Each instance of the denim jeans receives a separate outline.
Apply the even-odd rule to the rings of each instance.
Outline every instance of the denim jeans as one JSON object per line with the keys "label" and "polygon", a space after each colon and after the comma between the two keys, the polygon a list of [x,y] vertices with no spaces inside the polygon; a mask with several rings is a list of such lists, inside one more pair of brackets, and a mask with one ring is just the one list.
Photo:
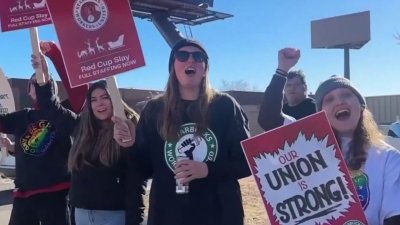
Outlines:
{"label": "denim jeans", "polygon": [[90,210],[79,208],[75,208],[75,221],[76,225],[125,225],[125,211],[123,210]]}

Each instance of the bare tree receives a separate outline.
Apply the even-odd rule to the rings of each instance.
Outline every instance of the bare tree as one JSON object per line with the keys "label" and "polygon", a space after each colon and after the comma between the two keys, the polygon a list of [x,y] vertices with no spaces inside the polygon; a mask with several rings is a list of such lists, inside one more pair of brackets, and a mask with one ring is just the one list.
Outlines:
{"label": "bare tree", "polygon": [[[396,32],[398,33],[394,34],[394,38],[399,41],[400,41],[400,33]],[[399,45],[400,43],[400,42],[398,43]]]}
{"label": "bare tree", "polygon": [[250,85],[247,81],[241,80],[230,81],[222,80],[221,83],[222,83],[219,89],[222,91],[259,91],[259,89],[255,84],[252,88]]}

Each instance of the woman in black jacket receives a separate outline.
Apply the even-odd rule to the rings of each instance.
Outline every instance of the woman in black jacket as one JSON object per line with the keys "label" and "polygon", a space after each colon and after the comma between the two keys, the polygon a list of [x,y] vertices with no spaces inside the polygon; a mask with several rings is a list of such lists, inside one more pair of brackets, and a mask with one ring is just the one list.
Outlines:
{"label": "woman in black jacket", "polygon": [[[136,140],[132,153],[132,160],[137,168],[147,177],[152,177],[148,222],[148,225],[244,225],[244,216],[240,188],[238,180],[251,174],[239,141],[248,138],[249,134],[247,118],[240,106],[232,97],[227,94],[219,93],[212,88],[209,81],[209,62],[207,53],[200,43],[192,40],[184,39],[176,43],[171,52],[169,64],[169,79],[165,93],[161,97],[149,101],[143,111],[136,130]],[[189,187],[187,193],[187,188],[181,189],[179,183]],[[182,156],[186,160],[179,160]]]}
{"label": "woman in black jacket", "polygon": [[[74,137],[74,141],[70,153],[68,163],[68,168],[71,173],[71,179],[70,200],[71,204],[75,209],[75,221],[77,225],[91,224],[96,225],[104,224],[117,225],[133,225],[140,224],[143,219],[143,212],[144,208],[142,196],[144,193],[143,183],[134,169],[129,169],[127,157],[129,150],[123,147],[134,143],[134,138],[131,136],[135,133],[133,125],[119,134],[114,133],[114,124],[112,120],[113,112],[113,107],[105,81],[99,81],[92,84],[87,95],[87,104],[80,116],[80,120]],[[138,114],[124,103],[125,114],[133,122],[129,124],[136,124],[138,119]]]}

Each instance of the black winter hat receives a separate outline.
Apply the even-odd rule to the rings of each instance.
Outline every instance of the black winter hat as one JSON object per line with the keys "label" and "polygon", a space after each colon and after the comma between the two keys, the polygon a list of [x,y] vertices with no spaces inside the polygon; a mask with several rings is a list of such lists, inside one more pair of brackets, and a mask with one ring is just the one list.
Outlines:
{"label": "black winter hat", "polygon": [[175,59],[174,55],[176,51],[185,46],[193,46],[198,48],[203,52],[205,53],[206,57],[206,62],[205,60],[206,66],[207,69],[208,67],[208,56],[207,52],[203,46],[197,41],[193,39],[188,39],[184,38],[176,42],[174,46],[171,51],[169,59],[169,71],[171,71]]}

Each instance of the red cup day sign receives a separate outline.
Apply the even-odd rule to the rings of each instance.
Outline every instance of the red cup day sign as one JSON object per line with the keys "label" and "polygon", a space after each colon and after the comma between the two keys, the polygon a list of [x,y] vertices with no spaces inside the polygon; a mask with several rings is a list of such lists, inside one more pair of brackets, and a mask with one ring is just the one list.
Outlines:
{"label": "red cup day sign", "polygon": [[46,6],[46,0],[1,0],[0,10],[1,20],[1,26],[3,32],[8,31],[26,28],[50,24],[52,21]]}
{"label": "red cup day sign", "polygon": [[53,23],[55,26],[71,86],[74,87],[100,79],[131,70],[145,65],[144,59],[132,15],[128,0],[75,0],[69,1],[51,0],[47,0],[47,5],[50,12]]}
{"label": "red cup day sign", "polygon": [[340,149],[324,112],[320,112],[290,124],[245,140],[241,143],[262,197],[267,212],[272,225],[286,224],[291,225],[305,224],[312,225],[320,225],[329,224],[334,225],[367,224],[365,216]]}

